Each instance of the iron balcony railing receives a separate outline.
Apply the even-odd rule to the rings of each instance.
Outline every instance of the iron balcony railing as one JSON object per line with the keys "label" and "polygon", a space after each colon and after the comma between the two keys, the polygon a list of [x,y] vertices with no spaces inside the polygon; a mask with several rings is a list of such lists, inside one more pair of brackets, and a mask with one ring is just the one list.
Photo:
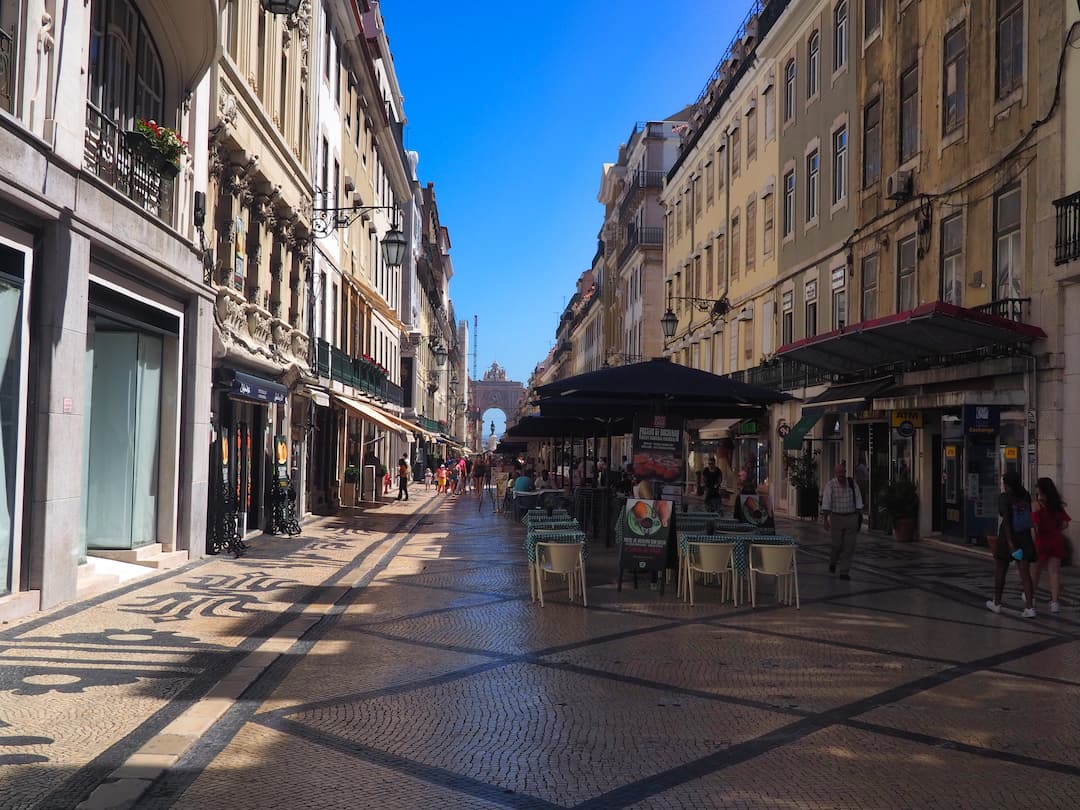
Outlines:
{"label": "iron balcony railing", "polygon": [[11,34],[0,28],[0,108],[10,113],[14,112],[15,79],[17,62],[15,58],[16,53],[14,40]]}
{"label": "iron balcony railing", "polygon": [[330,346],[327,341],[320,339],[316,343],[317,361],[317,371],[320,376],[352,387],[375,398],[391,404],[402,405],[403,399],[402,388],[388,379],[385,372],[374,362],[363,358],[354,358],[336,347]]}
{"label": "iron balcony railing", "polygon": [[813,367],[799,361],[787,358],[779,358],[751,368],[730,373],[726,376],[739,382],[748,383],[783,391],[827,383],[834,381],[834,375],[821,369]]}
{"label": "iron balcony railing", "polygon": [[987,304],[971,307],[972,311],[983,313],[1018,322],[1024,322],[1024,307],[1031,304],[1031,298],[1006,298],[993,301]]}
{"label": "iron balcony railing", "polygon": [[627,189],[619,208],[620,217],[624,217],[627,211],[639,197],[640,192],[646,189],[661,189],[664,181],[664,173],[660,171],[637,170],[633,173],[627,184]]}
{"label": "iron balcony railing", "polygon": [[126,132],[92,105],[87,104],[84,152],[85,167],[143,209],[169,225],[173,225],[174,215],[175,169],[166,165],[164,159],[158,160],[151,154],[136,150],[129,144]]}
{"label": "iron balcony railing", "polygon": [[1054,201],[1056,212],[1056,239],[1055,264],[1060,265],[1080,258],[1080,191]]}
{"label": "iron balcony railing", "polygon": [[622,266],[638,246],[662,247],[664,231],[662,227],[645,227],[640,229],[631,225],[627,226],[626,243],[619,254],[618,266]]}
{"label": "iron balcony railing", "polygon": [[430,433],[446,433],[448,427],[446,422],[432,419],[426,416],[418,415],[415,420],[421,428]]}

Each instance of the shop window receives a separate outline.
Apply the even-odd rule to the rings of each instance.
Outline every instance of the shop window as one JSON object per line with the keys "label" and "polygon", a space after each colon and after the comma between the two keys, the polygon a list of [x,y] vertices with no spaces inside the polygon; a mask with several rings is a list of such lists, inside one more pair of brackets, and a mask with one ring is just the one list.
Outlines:
{"label": "shop window", "polygon": [[0,566],[0,596],[12,590],[15,573],[11,568],[19,521],[20,505],[16,499],[16,483],[23,467],[19,454],[19,436],[22,430],[24,402],[20,394],[24,370],[23,357],[23,329],[25,318],[22,302],[23,277],[26,253],[0,243],[0,474]]}

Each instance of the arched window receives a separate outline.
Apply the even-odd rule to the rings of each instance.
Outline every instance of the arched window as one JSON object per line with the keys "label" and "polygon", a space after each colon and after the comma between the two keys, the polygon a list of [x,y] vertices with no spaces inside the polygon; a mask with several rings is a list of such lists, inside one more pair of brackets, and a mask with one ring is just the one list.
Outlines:
{"label": "arched window", "polygon": [[90,46],[89,85],[89,102],[121,128],[131,128],[137,118],[152,119],[163,123],[164,71],[158,49],[143,18],[131,0],[93,0]]}
{"label": "arched window", "polygon": [[785,66],[784,73],[785,77],[784,96],[784,122],[791,121],[794,115],[795,103],[795,92],[796,70],[795,59],[790,59]]}
{"label": "arched window", "polygon": [[817,95],[819,86],[820,39],[819,33],[815,30],[811,35],[808,41],[807,84],[807,97],[812,98]]}

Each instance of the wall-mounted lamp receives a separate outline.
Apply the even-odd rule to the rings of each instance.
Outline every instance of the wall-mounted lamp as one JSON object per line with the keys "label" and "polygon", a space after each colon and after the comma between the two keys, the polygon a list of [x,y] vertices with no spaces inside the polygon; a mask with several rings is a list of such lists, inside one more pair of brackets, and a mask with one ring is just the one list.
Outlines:
{"label": "wall-mounted lamp", "polygon": [[675,336],[678,328],[678,317],[671,308],[671,302],[676,300],[689,302],[694,308],[700,311],[709,313],[710,320],[715,320],[722,317],[730,311],[730,305],[726,297],[714,300],[691,297],[668,297],[669,306],[661,319],[661,326],[664,339],[669,340]]}
{"label": "wall-mounted lamp", "polygon": [[[404,234],[397,225],[398,209],[394,206],[365,206],[354,203],[351,207],[312,207],[312,232],[315,238],[323,238],[338,230],[347,229],[360,217],[370,211],[381,210],[390,212],[393,224],[381,241],[384,262],[388,267],[397,268],[401,266],[408,243]],[[327,192],[316,189],[316,197],[325,200],[328,196]]]}

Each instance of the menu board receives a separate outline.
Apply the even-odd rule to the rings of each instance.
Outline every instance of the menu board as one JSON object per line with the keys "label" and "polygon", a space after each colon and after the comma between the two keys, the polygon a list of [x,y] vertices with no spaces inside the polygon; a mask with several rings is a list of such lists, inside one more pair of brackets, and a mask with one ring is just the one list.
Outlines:
{"label": "menu board", "polygon": [[[683,422],[682,418],[639,414],[635,419],[633,438],[633,452],[632,465],[635,476],[641,480],[668,484],[682,482],[684,475],[683,446]],[[655,485],[653,492],[660,492],[660,487]]]}
{"label": "menu board", "polygon": [[759,494],[744,494],[738,496],[738,505],[739,515],[742,521],[751,525],[761,528],[771,528],[775,525],[771,505],[767,495]]}
{"label": "menu board", "polygon": [[663,500],[648,500],[631,498],[627,501],[620,519],[620,566],[621,570],[646,571],[662,571],[666,568],[668,543],[671,531],[672,502]]}

